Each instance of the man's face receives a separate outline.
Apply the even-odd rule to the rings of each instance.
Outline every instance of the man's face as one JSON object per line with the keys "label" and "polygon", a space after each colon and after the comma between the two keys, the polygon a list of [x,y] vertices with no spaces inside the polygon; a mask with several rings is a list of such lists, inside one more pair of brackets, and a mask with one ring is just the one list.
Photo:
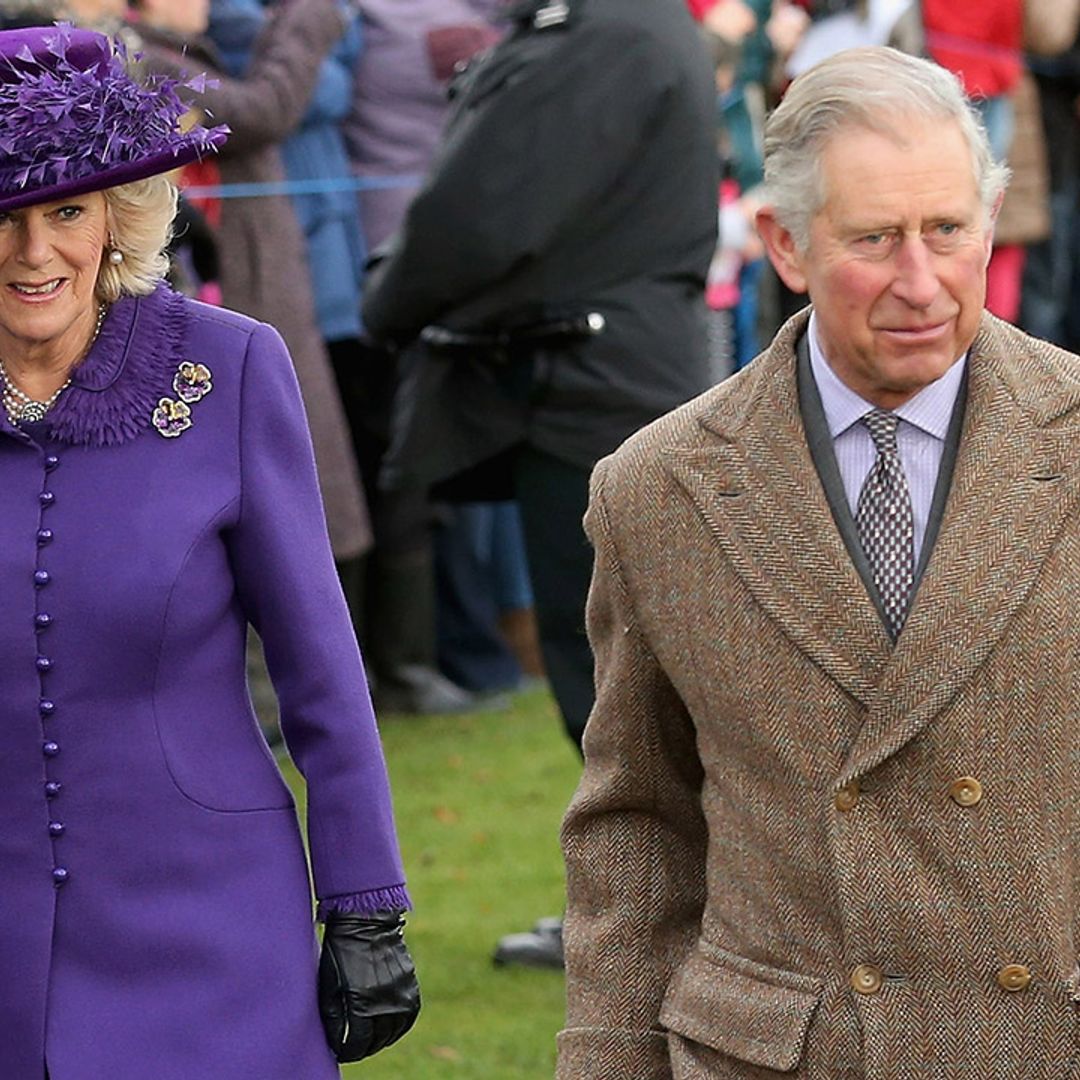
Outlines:
{"label": "man's face", "polygon": [[971,153],[958,125],[903,117],[897,123],[903,142],[858,126],[839,131],[825,146],[821,162],[825,203],[812,220],[808,247],[800,251],[766,209],[762,230],[777,270],[791,289],[808,292],[815,309],[821,346],[834,372],[864,399],[892,410],[943,375],[974,339],[985,298],[985,276],[992,236],[975,180]]}

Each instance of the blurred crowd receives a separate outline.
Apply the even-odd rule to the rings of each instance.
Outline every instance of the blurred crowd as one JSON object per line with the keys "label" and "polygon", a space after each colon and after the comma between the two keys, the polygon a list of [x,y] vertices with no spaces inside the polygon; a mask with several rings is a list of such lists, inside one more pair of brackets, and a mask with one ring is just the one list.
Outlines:
{"label": "blurred crowd", "polygon": [[[456,83],[472,60],[504,37],[521,2],[484,0],[0,0],[0,18],[6,27],[64,19],[121,35],[133,65],[195,82],[192,109],[230,126],[233,138],[218,159],[186,167],[177,178],[184,195],[173,251],[173,284],[208,303],[221,303],[276,325],[291,348],[311,424],[330,534],[378,705],[385,711],[435,713],[477,708],[544,674],[520,515],[513,498],[435,499],[423,486],[385,483],[405,362],[396,348],[370,339],[361,315],[367,259],[392,241],[435,159]],[[752,224],[762,177],[761,137],[764,118],[794,76],[829,53],[852,45],[885,43],[932,58],[958,73],[989,128],[995,151],[1012,168],[1013,180],[998,218],[987,303],[993,312],[1069,349],[1080,347],[1078,194],[1077,128],[1080,121],[1079,0],[686,0],[715,70],[718,236],[706,283],[709,379],[715,382],[747,364],[801,299],[788,295],[768,268]],[[266,712],[273,706],[255,655],[252,680]]]}
{"label": "blurred crowd", "polygon": [[710,274],[708,300],[714,322],[715,362],[720,372],[743,366],[796,303],[762,278],[761,249],[751,228],[761,176],[761,134],[765,113],[780,99],[788,82],[815,62],[845,47],[884,44],[933,59],[958,75],[988,129],[995,154],[1010,165],[1013,178],[998,217],[988,283],[987,308],[1026,330],[1075,351],[1079,345],[1073,299],[1077,289],[1077,126],[1080,121],[1080,54],[1077,39],[1080,5],[1071,0],[755,0],[687,0],[707,35],[716,62],[720,145],[724,174],[721,190],[721,241]]}
{"label": "blurred crowd", "polygon": [[[649,73],[634,70],[634,41],[602,49],[574,0],[0,0],[0,25],[10,27],[66,20],[120,36],[133,67],[184,82],[194,118],[227,124],[233,134],[219,156],[180,169],[181,209],[172,246],[172,284],[192,296],[274,324],[290,348],[310,423],[329,534],[379,711],[438,714],[497,706],[507,692],[549,677],[571,739],[578,745],[592,701],[591,662],[582,627],[591,556],[580,528],[591,465],[644,423],[746,365],[804,300],[787,293],[769,267],[753,225],[762,179],[763,120],[794,77],[835,50],[880,43],[929,57],[957,73],[1014,177],[997,218],[986,305],[996,314],[1073,351],[1080,349],[1080,158],[1080,0],[687,0],[694,25],[678,0],[639,10],[626,25],[652,36]],[[463,456],[463,431],[430,426],[413,391],[453,394],[466,430],[495,436],[491,459]],[[499,946],[506,962],[561,964],[561,921],[552,917]],[[550,39],[579,25],[584,36],[580,64],[539,76]],[[675,54],[686,76],[679,121],[671,109],[654,43]],[[248,666],[260,716],[273,717],[273,699],[254,639]],[[417,462],[417,477],[448,478],[452,452],[469,483],[410,482],[400,462]],[[501,121],[494,101],[518,81],[525,106]],[[457,99],[476,112],[447,134]],[[494,63],[477,62],[510,38],[519,44]],[[427,310],[449,313],[446,325],[424,325]],[[595,3],[597,26],[619,18]],[[514,374],[515,340],[529,364]],[[655,102],[669,102],[653,124]]]}

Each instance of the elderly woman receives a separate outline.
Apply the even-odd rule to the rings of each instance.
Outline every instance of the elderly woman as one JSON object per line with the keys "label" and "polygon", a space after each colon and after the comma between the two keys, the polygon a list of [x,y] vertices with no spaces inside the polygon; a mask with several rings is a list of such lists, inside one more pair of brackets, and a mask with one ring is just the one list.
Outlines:
{"label": "elderly woman", "polygon": [[[215,149],[225,132],[183,127],[175,85],[136,86],[107,37],[54,26],[0,34],[0,760],[0,1076],[20,1080],[329,1080],[339,1074],[334,1060],[357,1060],[397,1039],[414,1021],[420,1000],[400,927],[408,900],[394,829],[385,769],[359,657],[326,537],[310,442],[289,356],[272,328],[172,293],[160,280],[176,191],[162,173]],[[290,752],[307,780],[310,866],[326,927],[317,971],[308,871],[292,799],[259,733],[245,683],[244,642],[249,621],[264,640]]]}

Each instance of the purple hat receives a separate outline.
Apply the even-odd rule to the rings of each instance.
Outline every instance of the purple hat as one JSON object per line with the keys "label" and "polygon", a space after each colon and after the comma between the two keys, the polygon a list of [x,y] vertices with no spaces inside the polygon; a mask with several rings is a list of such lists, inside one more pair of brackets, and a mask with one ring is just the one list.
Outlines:
{"label": "purple hat", "polygon": [[[62,24],[0,32],[0,212],[100,190],[165,172],[216,151],[229,133],[225,125],[208,129],[196,125],[182,132],[180,121],[188,108],[177,94],[178,81],[153,77],[140,85],[126,71],[124,46],[99,33]],[[198,92],[206,86],[201,77],[184,85]]]}

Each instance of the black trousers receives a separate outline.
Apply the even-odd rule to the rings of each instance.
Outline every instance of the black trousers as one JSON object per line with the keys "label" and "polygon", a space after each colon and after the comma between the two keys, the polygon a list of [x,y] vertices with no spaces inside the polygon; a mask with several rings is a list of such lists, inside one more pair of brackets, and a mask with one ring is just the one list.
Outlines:
{"label": "black trousers", "polygon": [[522,448],[515,462],[515,489],[520,508],[542,654],[547,673],[569,737],[579,749],[594,698],[593,659],[585,631],[584,615],[594,556],[581,524],[588,502],[589,469],[566,462],[531,448]]}

